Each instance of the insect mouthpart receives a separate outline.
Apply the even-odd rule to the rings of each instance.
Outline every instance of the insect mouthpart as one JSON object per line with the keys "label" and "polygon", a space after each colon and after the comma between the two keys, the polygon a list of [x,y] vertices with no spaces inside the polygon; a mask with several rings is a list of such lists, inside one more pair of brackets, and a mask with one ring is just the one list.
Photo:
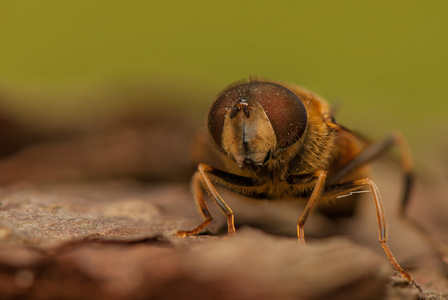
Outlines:
{"label": "insect mouthpart", "polygon": [[253,160],[249,159],[246,159],[243,161],[242,168],[246,169],[255,170],[261,167],[261,166],[256,164]]}
{"label": "insect mouthpart", "polygon": [[234,159],[237,163],[240,168],[245,169],[255,170],[261,168],[265,166],[271,157],[270,152],[271,151],[267,152],[256,152],[242,153],[235,155],[234,154]]}
{"label": "insect mouthpart", "polygon": [[[241,168],[246,169],[246,168],[254,171],[265,166],[271,158],[271,152],[270,150],[267,154],[265,153],[258,153],[248,154],[241,163],[241,158],[238,160],[237,158],[236,160],[240,167]],[[264,159],[260,160],[263,156],[264,155],[265,155]]]}

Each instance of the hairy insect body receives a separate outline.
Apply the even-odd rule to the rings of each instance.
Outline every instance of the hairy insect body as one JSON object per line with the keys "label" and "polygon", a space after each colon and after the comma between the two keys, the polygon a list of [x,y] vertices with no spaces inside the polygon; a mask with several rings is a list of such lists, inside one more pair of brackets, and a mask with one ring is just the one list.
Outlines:
{"label": "hairy insect body", "polygon": [[[286,149],[276,148],[277,142],[274,130],[266,113],[257,101],[247,102],[250,106],[250,116],[246,117],[243,112],[235,114],[233,118],[226,118],[224,124],[222,146],[227,154],[220,154],[227,157],[226,167],[231,173],[251,178],[255,182],[254,186],[230,186],[226,183],[216,179],[213,183],[245,196],[270,199],[289,197],[303,197],[309,195],[314,186],[313,182],[305,183],[298,185],[291,185],[290,178],[294,175],[309,175],[319,170],[330,170],[340,157],[338,149],[336,147],[339,137],[337,124],[330,120],[326,120],[323,116],[330,114],[327,104],[316,96],[298,87],[291,90],[305,99],[304,103],[307,113],[307,121],[306,128],[301,138]],[[252,168],[243,168],[244,160],[252,160],[259,166]],[[270,158],[264,166],[263,163],[268,155]],[[228,114],[232,114],[230,108]]]}
{"label": "hairy insect body", "polygon": [[192,179],[192,189],[199,211],[204,218],[204,222],[191,231],[178,231],[179,236],[197,234],[211,222],[212,218],[205,201],[206,194],[210,195],[226,216],[229,235],[233,235],[235,230],[233,213],[217,191],[217,185],[241,195],[254,198],[275,199],[290,197],[308,201],[297,223],[297,235],[300,242],[304,242],[304,226],[311,212],[325,199],[334,199],[361,190],[369,189],[372,193],[377,211],[379,240],[391,262],[402,275],[412,281],[411,276],[402,269],[396,261],[387,244],[387,233],[381,198],[377,186],[367,175],[367,163],[384,153],[394,144],[398,144],[403,153],[403,165],[406,173],[403,203],[407,202],[411,176],[409,155],[401,139],[395,135],[375,144],[369,145],[345,128],[336,123],[326,102],[317,96],[298,86],[254,79],[237,83],[227,88],[218,95],[211,105],[207,120],[208,133],[214,148],[202,153],[212,158],[207,165],[207,160],[201,160]]}

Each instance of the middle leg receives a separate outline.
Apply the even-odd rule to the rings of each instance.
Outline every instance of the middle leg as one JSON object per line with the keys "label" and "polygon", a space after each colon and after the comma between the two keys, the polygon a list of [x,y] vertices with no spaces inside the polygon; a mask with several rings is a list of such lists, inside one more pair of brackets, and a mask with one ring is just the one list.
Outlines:
{"label": "middle leg", "polygon": [[378,226],[379,234],[379,241],[385,252],[388,258],[392,264],[400,274],[410,282],[414,282],[413,278],[408,272],[404,271],[395,258],[390,249],[387,243],[387,228],[382,201],[378,188],[374,182],[369,178],[363,178],[338,184],[326,187],[324,193],[326,197],[330,196],[335,197],[348,194],[352,192],[357,191],[364,187],[369,187],[372,191],[376,209]]}

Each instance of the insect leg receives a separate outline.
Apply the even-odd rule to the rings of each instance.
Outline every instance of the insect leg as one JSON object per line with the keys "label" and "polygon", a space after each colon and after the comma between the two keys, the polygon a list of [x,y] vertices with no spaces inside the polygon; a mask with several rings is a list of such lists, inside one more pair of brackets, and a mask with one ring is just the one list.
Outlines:
{"label": "insect leg", "polygon": [[198,171],[201,176],[201,178],[215,201],[221,209],[227,218],[228,232],[229,235],[235,235],[234,216],[233,211],[231,210],[218,193],[212,183],[207,173],[214,169],[210,166],[202,163],[198,165]]}
{"label": "insect leg", "polygon": [[322,193],[322,191],[325,185],[325,181],[327,174],[324,170],[318,170],[312,177],[317,177],[316,184],[312,193],[304,210],[297,223],[297,231],[298,239],[300,243],[305,243],[304,229],[304,225],[307,219],[312,211],[316,207]]}
{"label": "insect leg", "polygon": [[192,230],[186,231],[181,230],[177,231],[176,236],[183,237],[197,234],[209,224],[210,224],[213,219],[207,207],[205,200],[204,193],[204,189],[202,185],[202,181],[201,176],[199,172],[195,172],[192,178],[191,185],[192,190],[195,201],[200,213],[204,217],[204,222]]}
{"label": "insect leg", "polygon": [[445,268],[446,273],[448,270],[448,256],[447,249],[448,249],[445,245],[435,238],[435,236],[429,232],[421,225],[413,219],[409,217],[406,213],[407,209],[409,205],[409,197],[410,191],[414,181],[414,177],[412,173],[412,167],[410,153],[408,146],[405,140],[401,134],[395,134],[395,141],[400,150],[402,159],[402,166],[405,173],[405,187],[403,193],[402,200],[400,206],[399,214],[402,219],[407,225],[411,227],[418,232],[420,236],[424,238],[430,247],[434,249],[443,263]]}
{"label": "insect leg", "polygon": [[392,146],[396,145],[400,153],[401,161],[401,166],[404,173],[404,186],[399,211],[399,216],[406,224],[414,229],[428,244],[438,255],[446,267],[448,264],[448,255],[446,246],[438,240],[421,225],[406,214],[407,209],[409,205],[410,194],[414,181],[414,176],[410,151],[405,139],[400,132],[396,132],[379,141],[372,144],[365,149],[357,156],[345,165],[335,174],[328,179],[328,184],[332,185],[338,182],[346,175],[355,169],[370,162],[387,153],[387,152]]}
{"label": "insect leg", "polygon": [[379,235],[379,241],[385,252],[388,258],[393,265],[400,274],[410,282],[414,282],[411,275],[402,269],[396,260],[389,247],[387,243],[387,228],[380,194],[378,189],[375,183],[369,178],[363,178],[361,179],[355,180],[342,183],[326,187],[324,192],[325,196],[334,196],[341,195],[358,190],[363,187],[367,186],[371,189],[375,203],[376,208],[378,225]]}
{"label": "insect leg", "polygon": [[234,186],[241,186],[248,187],[255,186],[254,181],[250,178],[231,174],[212,167],[206,164],[198,164],[198,171],[193,175],[192,184],[193,193],[195,197],[197,205],[205,221],[196,228],[190,231],[180,231],[176,234],[182,237],[199,233],[204,228],[212,221],[211,215],[206,206],[204,194],[204,189],[205,187],[227,218],[228,232],[229,235],[235,235],[234,216],[232,211],[220,196],[210,178],[211,176],[213,178],[216,184],[230,189]]}

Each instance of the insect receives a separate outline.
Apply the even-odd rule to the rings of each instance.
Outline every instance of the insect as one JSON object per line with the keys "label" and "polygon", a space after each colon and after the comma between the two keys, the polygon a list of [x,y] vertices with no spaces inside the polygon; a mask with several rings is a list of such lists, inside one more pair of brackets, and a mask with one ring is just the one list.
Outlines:
{"label": "insect", "polygon": [[299,242],[305,243],[304,226],[308,218],[319,202],[344,196],[368,188],[372,193],[376,208],[379,232],[379,241],[391,263],[408,281],[413,282],[411,275],[401,268],[388,246],[386,224],[380,193],[374,182],[369,178],[365,165],[384,154],[394,145],[400,150],[405,182],[401,211],[403,215],[408,202],[412,179],[412,169],[409,151],[405,142],[400,134],[393,134],[373,144],[367,144],[349,130],[336,122],[328,105],[323,99],[296,85],[258,79],[250,79],[233,84],[226,88],[215,98],[208,113],[207,126],[211,141],[219,152],[219,158],[224,166],[222,170],[201,162],[192,178],[192,190],[197,206],[204,219],[203,223],[190,231],[178,231],[177,235],[181,237],[198,234],[202,230],[213,220],[205,201],[207,192],[226,216],[229,235],[235,235],[234,215],[231,209],[217,191],[216,186],[222,187],[240,195],[273,200],[285,197],[307,198],[307,203],[297,222],[297,235]]}

